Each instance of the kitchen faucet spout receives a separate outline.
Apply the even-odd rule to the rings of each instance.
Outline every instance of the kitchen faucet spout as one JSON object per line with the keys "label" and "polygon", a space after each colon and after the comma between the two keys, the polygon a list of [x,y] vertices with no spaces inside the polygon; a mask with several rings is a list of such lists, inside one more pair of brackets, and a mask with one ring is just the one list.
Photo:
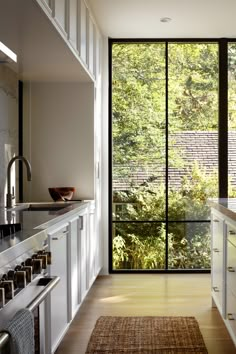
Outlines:
{"label": "kitchen faucet spout", "polygon": [[14,156],[10,161],[7,168],[7,188],[6,203],[6,207],[8,208],[12,208],[13,204],[13,199],[15,198],[14,193],[11,193],[11,168],[13,164],[16,160],[20,160],[24,162],[26,166],[27,172],[27,180],[30,181],[31,181],[31,166],[28,160],[23,156]]}

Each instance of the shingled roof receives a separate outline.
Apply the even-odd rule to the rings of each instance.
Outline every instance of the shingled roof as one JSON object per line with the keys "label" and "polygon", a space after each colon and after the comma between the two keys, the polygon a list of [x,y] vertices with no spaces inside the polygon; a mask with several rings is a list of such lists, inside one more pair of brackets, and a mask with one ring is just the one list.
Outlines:
{"label": "shingled roof", "polygon": [[[204,168],[207,175],[217,172],[218,166],[218,133],[213,131],[206,132],[204,131],[185,131],[183,132],[178,132],[169,135],[171,149],[175,149],[175,151],[181,151],[181,156],[184,162],[184,167],[179,168],[169,167],[169,186],[178,189],[181,184],[182,177],[188,174],[188,170],[192,165],[195,160],[200,166]],[[143,185],[145,182],[153,180],[153,183],[165,182],[165,166],[161,166],[157,163],[152,163],[141,166],[136,164],[122,165],[113,165],[113,190],[129,190],[131,181],[133,186]],[[228,166],[229,175],[231,176],[231,182],[232,186],[236,186],[236,131],[229,132],[228,149],[229,153]],[[125,172],[125,177],[119,177],[120,175],[118,171],[120,168]]]}

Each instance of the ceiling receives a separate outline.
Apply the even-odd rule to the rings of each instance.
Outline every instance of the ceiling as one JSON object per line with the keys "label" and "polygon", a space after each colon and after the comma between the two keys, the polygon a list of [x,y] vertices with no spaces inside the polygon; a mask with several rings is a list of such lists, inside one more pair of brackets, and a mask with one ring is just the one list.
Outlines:
{"label": "ceiling", "polygon": [[[236,38],[236,0],[86,0],[93,13],[102,33],[106,36],[113,38],[220,38],[225,37],[232,38]],[[159,22],[162,17],[168,17],[172,19],[170,22],[166,23]]]}

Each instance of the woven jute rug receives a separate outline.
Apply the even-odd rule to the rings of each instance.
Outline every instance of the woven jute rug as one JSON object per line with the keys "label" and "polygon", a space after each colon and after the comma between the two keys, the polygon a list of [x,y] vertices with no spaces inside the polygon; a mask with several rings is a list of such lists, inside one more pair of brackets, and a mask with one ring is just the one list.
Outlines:
{"label": "woven jute rug", "polygon": [[122,353],[135,354],[143,353],[142,354],[158,353],[165,354],[189,354],[193,353],[200,354],[204,354],[208,353],[196,319],[193,317],[126,317],[101,316],[97,321],[94,329],[91,335],[86,354],[118,354]]}

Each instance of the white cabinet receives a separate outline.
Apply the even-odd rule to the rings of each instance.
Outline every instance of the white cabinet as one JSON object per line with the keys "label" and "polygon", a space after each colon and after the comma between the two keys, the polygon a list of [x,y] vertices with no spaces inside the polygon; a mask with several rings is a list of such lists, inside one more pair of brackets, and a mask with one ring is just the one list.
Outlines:
{"label": "white cabinet", "polygon": [[88,9],[87,10],[86,22],[87,26],[87,64],[90,72],[94,75],[94,62],[93,64],[94,56],[94,33],[93,22],[90,16]]}
{"label": "white cabinet", "polygon": [[80,301],[82,302],[86,295],[88,290],[87,277],[88,270],[87,263],[87,259],[89,252],[87,241],[88,237],[88,230],[87,225],[88,215],[88,211],[86,208],[84,211],[79,214],[79,221],[80,219],[79,228],[79,233],[78,237],[79,247],[79,261],[80,259],[79,268],[79,274],[80,296]]}
{"label": "white cabinet", "polygon": [[48,349],[48,353],[54,353],[73,319],[86,296],[100,270],[100,256],[99,235],[96,231],[94,225],[94,218],[95,212],[94,203],[90,202],[81,209],[60,221],[47,229],[49,248],[52,254],[52,263],[49,267],[49,271],[50,275],[56,275],[60,277],[60,281],[58,285],[52,292],[50,298],[50,329]]}
{"label": "white cabinet", "polygon": [[232,336],[236,339],[236,227],[231,225],[227,222],[227,253],[226,276],[226,322]]}
{"label": "white cabinet", "polygon": [[51,324],[50,328],[51,332],[50,341],[51,353],[53,353],[59,344],[64,335],[66,330],[69,323],[69,310],[68,305],[69,301],[68,292],[68,266],[67,262],[68,242],[68,233],[69,235],[68,223],[64,224],[61,224],[51,228],[48,231],[48,238],[50,250],[52,254],[52,263],[49,268],[50,275],[56,275],[60,277],[60,281],[55,289],[51,292],[50,297],[50,316]]}
{"label": "white cabinet", "polygon": [[68,275],[69,283],[68,281],[69,295],[69,310],[70,320],[72,320],[78,310],[80,303],[80,295],[79,272],[79,264],[80,260],[79,255],[79,241],[78,237],[79,223],[79,217],[80,216],[76,215],[69,220],[69,232],[68,257]]}
{"label": "white cabinet", "polygon": [[54,9],[53,13],[58,26],[62,30],[66,33],[68,32],[68,1],[64,0],[54,0]]}
{"label": "white cabinet", "polygon": [[94,233],[94,211],[93,209],[89,209],[88,218],[88,231],[89,229],[87,240],[87,288],[91,287],[92,284],[94,280],[95,272],[95,255],[96,241]]}
{"label": "white cabinet", "polygon": [[78,45],[80,57],[85,64],[87,63],[87,10],[84,0],[78,0]]}
{"label": "white cabinet", "polygon": [[49,17],[55,28],[60,33],[64,40],[69,42],[71,50],[76,56],[86,73],[89,73],[90,78],[96,79],[97,69],[99,58],[97,58],[99,41],[96,40],[99,36],[98,29],[90,10],[87,5],[85,0],[36,0]]}
{"label": "white cabinet", "polygon": [[70,41],[75,49],[79,48],[78,47],[78,43],[77,41],[78,35],[77,27],[78,15],[78,9],[77,4],[78,6],[78,1],[76,0],[70,0],[69,3],[69,34],[68,36]]}
{"label": "white cabinet", "polygon": [[212,232],[212,253],[211,262],[212,262],[211,266],[212,272],[212,295],[213,299],[223,317],[225,312],[224,303],[224,279],[223,275],[224,269],[224,240],[224,220],[218,215],[212,214],[211,222]]}
{"label": "white cabinet", "polygon": [[236,346],[236,222],[213,208],[212,209],[211,225],[212,235],[212,249],[211,247],[212,265],[211,273],[212,279],[212,296],[213,302],[217,307],[231,336]]}
{"label": "white cabinet", "polygon": [[52,1],[50,0],[38,0],[40,1],[39,4],[41,3],[43,6],[42,8],[48,13],[51,15],[52,15]]}

